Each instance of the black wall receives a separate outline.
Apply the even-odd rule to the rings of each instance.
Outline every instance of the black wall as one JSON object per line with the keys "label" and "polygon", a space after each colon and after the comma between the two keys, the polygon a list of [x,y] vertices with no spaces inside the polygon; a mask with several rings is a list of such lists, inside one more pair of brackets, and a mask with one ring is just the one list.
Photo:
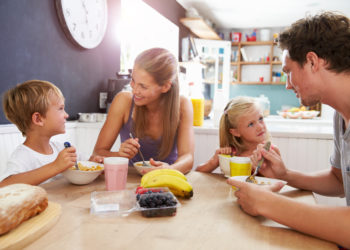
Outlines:
{"label": "black wall", "polygon": [[[88,50],[79,48],[72,44],[65,36],[58,20],[55,8],[55,0],[0,0],[0,83],[1,103],[3,92],[19,83],[32,79],[37,79],[50,81],[60,88],[66,100],[66,110],[71,119],[75,119],[78,112],[102,112],[99,108],[99,92],[106,91],[108,78],[114,78],[120,67],[120,48],[117,27],[120,21],[120,0],[108,0],[108,25],[105,37],[98,47]],[[169,1],[155,0],[147,0],[146,2],[172,21],[177,24],[180,17],[184,16],[185,10],[174,0]],[[5,117],[1,105],[0,124],[9,123]],[[180,31],[180,40],[184,32]]]}

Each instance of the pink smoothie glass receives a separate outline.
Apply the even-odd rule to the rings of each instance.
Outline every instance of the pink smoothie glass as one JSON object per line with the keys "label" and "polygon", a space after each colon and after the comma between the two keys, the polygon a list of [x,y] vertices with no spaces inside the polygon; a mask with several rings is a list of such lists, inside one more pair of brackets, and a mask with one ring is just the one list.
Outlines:
{"label": "pink smoothie glass", "polygon": [[106,186],[107,191],[110,191],[121,190],[125,189],[126,185],[128,170],[128,163],[129,159],[128,158],[118,157],[106,157],[108,158],[104,158],[104,167]]}

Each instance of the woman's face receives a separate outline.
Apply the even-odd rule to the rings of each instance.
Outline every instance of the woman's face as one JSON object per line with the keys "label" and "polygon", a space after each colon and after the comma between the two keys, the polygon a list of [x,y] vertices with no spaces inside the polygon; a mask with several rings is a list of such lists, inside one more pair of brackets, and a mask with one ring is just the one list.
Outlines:
{"label": "woman's face", "polygon": [[132,92],[135,104],[139,106],[146,105],[150,104],[158,100],[162,93],[164,88],[156,83],[153,77],[147,72],[143,69],[136,66],[135,66],[133,70],[131,84],[130,84],[132,88]]}
{"label": "woman's face", "polygon": [[233,136],[240,137],[242,140],[244,144],[255,144],[264,142],[266,138],[266,127],[262,113],[259,109],[255,108],[252,111],[240,116],[239,118],[238,125],[236,129],[230,129],[230,131]]}

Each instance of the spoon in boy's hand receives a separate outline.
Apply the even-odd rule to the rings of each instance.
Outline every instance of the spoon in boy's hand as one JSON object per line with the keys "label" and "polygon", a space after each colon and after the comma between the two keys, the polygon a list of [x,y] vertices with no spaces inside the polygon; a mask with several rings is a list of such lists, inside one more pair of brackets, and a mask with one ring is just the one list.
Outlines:
{"label": "spoon in boy's hand", "polygon": [[[64,142],[64,147],[67,148],[71,147],[71,144],[68,142]],[[80,170],[78,165],[77,162],[76,162],[74,166],[75,166],[76,170]]]}
{"label": "spoon in boy's hand", "polygon": [[[140,149],[138,149],[138,151],[141,157],[143,162],[143,166],[149,166],[145,161],[142,153]],[[129,133],[130,137],[133,139],[134,139],[133,135],[131,134],[133,133]]]}
{"label": "spoon in boy's hand", "polygon": [[[256,183],[255,177],[257,174],[264,161],[264,157],[262,155],[262,157],[258,163],[256,168],[253,174],[252,174],[248,177],[247,177],[245,181],[248,182],[252,183]],[[269,141],[264,145],[264,149],[267,151],[269,151],[271,144],[271,142]]]}

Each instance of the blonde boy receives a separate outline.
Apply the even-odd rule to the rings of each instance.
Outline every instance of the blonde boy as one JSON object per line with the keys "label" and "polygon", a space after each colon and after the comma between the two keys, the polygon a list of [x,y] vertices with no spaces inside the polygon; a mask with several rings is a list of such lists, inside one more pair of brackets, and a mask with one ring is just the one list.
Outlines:
{"label": "blonde boy", "polygon": [[25,183],[35,185],[39,184],[55,176],[75,164],[77,157],[74,147],[67,148],[61,143],[50,141],[52,136],[65,133],[65,123],[68,116],[64,109],[64,98],[60,90],[53,84],[47,81],[35,80],[30,80],[16,86],[5,93],[3,99],[3,110],[8,120],[15,124],[25,137],[24,143],[18,146],[12,154],[7,164],[6,169],[0,177],[0,187],[15,183]]}

